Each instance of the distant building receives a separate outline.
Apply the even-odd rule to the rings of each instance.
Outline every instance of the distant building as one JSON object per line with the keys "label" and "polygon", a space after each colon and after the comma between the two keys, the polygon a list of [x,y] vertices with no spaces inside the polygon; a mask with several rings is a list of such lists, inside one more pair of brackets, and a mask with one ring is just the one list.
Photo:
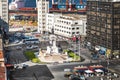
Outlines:
{"label": "distant building", "polygon": [[6,28],[3,29],[5,29],[7,33],[8,29],[8,21],[9,23],[8,18],[8,0],[0,0],[0,19],[2,19],[2,21],[0,21],[0,25]]}
{"label": "distant building", "polygon": [[97,50],[101,50],[102,53],[104,49],[105,50],[104,53],[105,51],[107,55],[116,52],[114,51],[118,51],[119,54],[120,52],[120,0],[88,0],[87,3],[87,8],[88,6],[87,13],[87,40],[90,46],[90,48],[95,48],[97,46],[101,47]]}
{"label": "distant building", "polygon": [[54,34],[55,34],[70,38],[76,35],[86,35],[86,16],[84,15],[67,14],[61,15],[63,14],[47,14],[47,19],[46,23],[48,23],[46,25],[47,29],[45,29],[49,32],[52,32],[53,30]]}
{"label": "distant building", "polygon": [[21,8],[36,8],[36,0],[12,0],[9,4],[9,10],[15,10]]}
{"label": "distant building", "polygon": [[26,5],[25,4],[24,0],[14,0],[16,1],[12,1],[9,5],[9,10],[16,10],[20,8],[22,8]]}
{"label": "distant building", "polygon": [[38,32],[43,33],[45,32],[46,22],[46,15],[49,11],[49,1],[45,0],[37,0],[37,4],[38,16]]}

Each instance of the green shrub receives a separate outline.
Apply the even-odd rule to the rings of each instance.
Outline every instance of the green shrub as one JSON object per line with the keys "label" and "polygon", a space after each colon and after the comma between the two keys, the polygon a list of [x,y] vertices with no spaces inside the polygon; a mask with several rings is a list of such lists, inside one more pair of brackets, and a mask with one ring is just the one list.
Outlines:
{"label": "green shrub", "polygon": [[75,53],[71,52],[67,54],[70,56],[68,57],[74,57],[75,55]]}
{"label": "green shrub", "polygon": [[64,53],[70,51],[67,49],[63,51]]}
{"label": "green shrub", "polygon": [[69,50],[65,50],[63,51],[68,53],[68,56],[77,61],[80,61],[81,59],[81,57],[73,52],[74,51]]}
{"label": "green shrub", "polygon": [[36,57],[34,53],[34,51],[27,51],[24,53],[26,57],[30,60],[35,63],[39,63],[41,61],[37,58]]}
{"label": "green shrub", "polygon": [[38,58],[34,58],[33,57],[32,62],[37,63],[41,62],[40,61]]}
{"label": "green shrub", "polygon": [[34,58],[35,58],[34,52],[32,51],[26,51],[25,54],[26,57],[31,60]]}

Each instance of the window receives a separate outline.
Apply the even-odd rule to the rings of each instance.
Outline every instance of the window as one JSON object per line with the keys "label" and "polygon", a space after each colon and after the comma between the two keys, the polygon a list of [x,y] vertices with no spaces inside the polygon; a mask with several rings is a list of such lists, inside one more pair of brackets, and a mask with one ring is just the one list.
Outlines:
{"label": "window", "polygon": [[72,32],[72,34],[75,34],[75,32]]}
{"label": "window", "polygon": [[79,27],[75,28],[78,29],[79,29]]}
{"label": "window", "polygon": [[78,22],[75,22],[75,24],[78,24]]}
{"label": "window", "polygon": [[75,28],[72,28],[73,31]]}
{"label": "window", "polygon": [[75,32],[78,34],[79,34],[79,32]]}

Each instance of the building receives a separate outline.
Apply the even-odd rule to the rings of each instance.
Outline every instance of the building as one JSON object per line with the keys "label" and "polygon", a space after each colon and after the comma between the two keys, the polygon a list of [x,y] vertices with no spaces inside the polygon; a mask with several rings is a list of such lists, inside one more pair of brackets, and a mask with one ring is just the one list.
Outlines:
{"label": "building", "polygon": [[[87,8],[88,6],[87,13],[87,40],[89,44],[89,47],[93,49],[94,48],[96,48],[96,50],[100,50],[102,52],[106,52],[107,56],[108,55],[112,53],[115,53],[117,50],[117,53],[120,53],[120,0],[100,0],[102,1],[98,0],[88,0],[87,3]],[[98,46],[99,46],[99,49],[95,47]],[[102,51],[103,50],[105,51]]]}
{"label": "building", "polygon": [[64,15],[60,14],[48,14],[47,17],[47,22],[46,20],[47,24],[47,29],[45,29],[49,31],[47,32],[49,32],[53,31],[55,35],[56,34],[64,37],[70,38],[76,35],[84,35],[85,37],[86,33],[86,16],[84,15],[70,14],[62,14]]}
{"label": "building", "polygon": [[7,74],[5,65],[4,52],[3,43],[4,45],[3,41],[4,33],[3,34],[4,31],[1,25],[2,23],[1,22],[5,22],[0,19],[0,76],[0,80],[8,80],[6,78],[6,74]]}
{"label": "building", "polygon": [[52,7],[50,9],[50,13],[56,12],[70,14],[68,13],[73,13],[71,14],[75,13],[82,14],[86,14],[86,0],[51,0],[52,6],[51,4]]}
{"label": "building", "polygon": [[56,23],[54,23],[57,17],[59,17],[63,15],[59,13],[53,13],[55,14],[51,13],[47,13],[46,18],[46,31],[50,33],[54,33],[53,29],[54,31],[54,24]]}
{"label": "building", "polygon": [[49,11],[49,1],[45,0],[37,0],[37,4],[38,16],[38,32],[43,33],[45,32],[46,22],[46,13],[50,12]]}
{"label": "building", "polygon": [[[1,25],[3,26],[3,24],[5,28],[6,27],[5,29],[7,33],[8,31],[8,0],[0,0],[0,19],[4,20],[3,21]],[[7,23],[7,24],[6,25],[6,23]]]}
{"label": "building", "polygon": [[12,1],[9,5],[9,10],[16,10],[20,8],[23,8],[25,5],[24,0],[14,0],[16,1]]}
{"label": "building", "polygon": [[9,10],[18,10],[20,8],[36,8],[36,0],[12,0],[10,1],[9,2]]}

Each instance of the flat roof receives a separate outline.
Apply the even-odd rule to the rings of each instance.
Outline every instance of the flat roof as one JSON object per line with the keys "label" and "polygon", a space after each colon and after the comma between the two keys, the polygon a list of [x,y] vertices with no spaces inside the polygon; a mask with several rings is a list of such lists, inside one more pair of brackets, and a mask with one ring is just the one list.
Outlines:
{"label": "flat roof", "polygon": [[54,77],[46,65],[34,65],[36,66],[31,66],[24,69],[18,69],[12,72],[12,75],[13,79],[18,80],[20,79],[21,80],[21,79],[30,80],[32,79],[33,80],[33,78],[37,78],[41,80],[41,79],[44,80],[50,80],[54,78]]}
{"label": "flat roof", "polygon": [[80,20],[87,19],[87,16],[85,15],[73,14],[64,14],[59,17],[62,19],[75,20]]}

